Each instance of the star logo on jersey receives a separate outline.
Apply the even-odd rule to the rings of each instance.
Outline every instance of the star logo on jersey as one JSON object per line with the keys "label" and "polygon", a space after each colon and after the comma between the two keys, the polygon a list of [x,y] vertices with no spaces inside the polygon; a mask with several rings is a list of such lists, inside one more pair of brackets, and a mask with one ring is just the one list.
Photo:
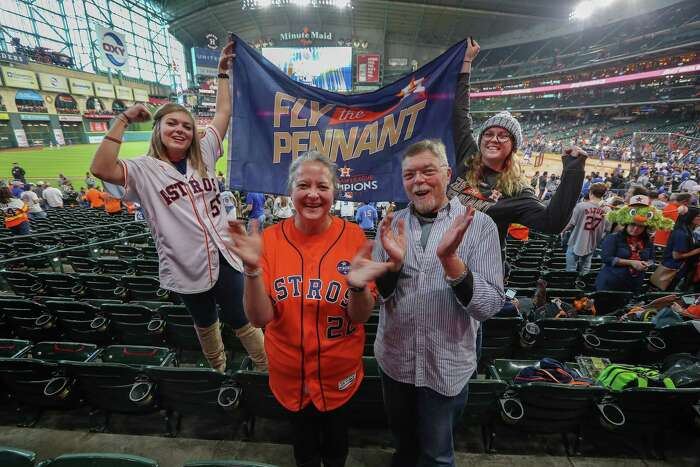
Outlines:
{"label": "star logo on jersey", "polygon": [[353,170],[352,168],[345,166],[338,169],[341,178],[342,177],[350,177]]}
{"label": "star logo on jersey", "polygon": [[344,275],[348,275],[348,274],[350,270],[350,262],[346,260],[341,260],[337,265],[337,269],[340,274]]}

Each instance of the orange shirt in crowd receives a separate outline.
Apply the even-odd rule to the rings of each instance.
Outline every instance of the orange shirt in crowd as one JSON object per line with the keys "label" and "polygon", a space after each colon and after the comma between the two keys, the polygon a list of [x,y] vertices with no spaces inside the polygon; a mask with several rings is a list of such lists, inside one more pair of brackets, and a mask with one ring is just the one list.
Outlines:
{"label": "orange shirt in crowd", "polygon": [[510,224],[507,233],[509,236],[517,240],[524,241],[528,241],[529,237],[529,228],[526,227],[520,224],[512,223],[514,224]]}
{"label": "orange shirt in crowd", "polygon": [[101,196],[104,202],[105,211],[110,214],[121,212],[121,200],[112,196],[106,192],[102,192]]}
{"label": "orange shirt in crowd", "polygon": [[[675,222],[679,215],[678,209],[679,205],[675,203],[669,202],[662,212],[663,216],[671,219]],[[671,230],[660,230],[655,233],[654,240],[654,244],[657,246],[666,246],[667,243],[670,236]]]}
{"label": "orange shirt in crowd", "polygon": [[86,193],[84,199],[90,202],[90,208],[100,208],[104,206],[104,202],[102,197],[102,193],[98,190],[94,188],[90,188]]}

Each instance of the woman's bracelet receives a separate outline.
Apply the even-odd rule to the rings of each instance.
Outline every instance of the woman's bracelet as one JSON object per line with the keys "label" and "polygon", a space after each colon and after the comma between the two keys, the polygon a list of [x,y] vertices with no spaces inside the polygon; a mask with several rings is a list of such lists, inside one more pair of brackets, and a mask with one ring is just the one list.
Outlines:
{"label": "woman's bracelet", "polygon": [[230,78],[228,74],[226,73],[220,73],[216,76],[220,79],[228,79]]}
{"label": "woman's bracelet", "polygon": [[472,60],[463,60],[463,63],[472,63]]}
{"label": "woman's bracelet", "polygon": [[[117,116],[116,119],[122,122],[125,126],[129,126],[130,122],[129,118],[122,114],[121,114]],[[123,115],[123,119],[122,117]]]}
{"label": "woman's bracelet", "polygon": [[115,143],[119,145],[121,145],[122,141],[116,138],[112,137],[108,135],[106,135],[105,134],[104,139]]}
{"label": "woman's bracelet", "polygon": [[244,267],[243,272],[244,276],[248,277],[249,278],[254,278],[260,276],[262,273],[262,268],[258,267],[258,268],[254,270],[249,272]]}

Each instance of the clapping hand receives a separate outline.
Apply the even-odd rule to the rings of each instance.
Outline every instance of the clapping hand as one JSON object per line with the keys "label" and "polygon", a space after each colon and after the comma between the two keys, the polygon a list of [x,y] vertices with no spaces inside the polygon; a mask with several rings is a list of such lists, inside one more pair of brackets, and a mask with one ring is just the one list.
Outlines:
{"label": "clapping hand", "polygon": [[356,287],[360,288],[364,287],[370,282],[375,280],[387,272],[392,266],[392,262],[376,262],[371,259],[371,253],[374,242],[368,240],[360,249],[351,264],[349,273],[347,277],[347,282],[350,287]]}
{"label": "clapping hand", "polygon": [[399,220],[396,225],[396,232],[392,229],[392,224],[394,213],[389,213],[380,224],[379,228],[379,232],[381,243],[389,258],[391,265],[390,270],[394,272],[401,270],[407,249],[407,242],[405,234],[405,223],[403,219]]}
{"label": "clapping hand", "polygon": [[465,233],[473,220],[475,211],[473,207],[469,206],[464,213],[456,218],[443,236],[437,248],[436,253],[438,257],[441,261],[449,259],[455,256],[458,247],[462,241]]}
{"label": "clapping hand", "polygon": [[260,266],[260,259],[262,255],[263,247],[262,239],[258,229],[258,221],[254,219],[251,223],[251,230],[250,235],[246,230],[245,225],[243,221],[233,221],[229,222],[229,231],[232,241],[228,243],[228,247],[241,259],[245,268],[249,270],[257,270]]}

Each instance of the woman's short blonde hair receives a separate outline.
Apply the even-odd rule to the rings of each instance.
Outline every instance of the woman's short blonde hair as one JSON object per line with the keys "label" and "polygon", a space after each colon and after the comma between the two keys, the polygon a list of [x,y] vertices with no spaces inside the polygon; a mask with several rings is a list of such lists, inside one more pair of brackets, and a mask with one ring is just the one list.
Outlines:
{"label": "woman's short blonde hair", "polygon": [[207,169],[202,156],[199,136],[197,132],[196,122],[189,111],[182,105],[174,103],[169,103],[160,107],[153,116],[154,121],[153,126],[153,131],[151,136],[150,145],[147,155],[163,160],[169,160],[167,156],[167,151],[161,139],[160,133],[161,129],[161,122],[164,117],[171,113],[180,112],[187,114],[192,125],[193,136],[191,144],[186,153],[186,157],[194,168],[202,178],[207,178]]}
{"label": "woman's short blonde hair", "polygon": [[329,171],[331,178],[331,184],[333,189],[334,197],[338,187],[338,181],[336,173],[337,169],[337,165],[322,153],[318,151],[310,151],[303,154],[291,163],[289,167],[287,188],[290,195],[297,177],[300,166],[307,162],[317,162],[325,166]]}

